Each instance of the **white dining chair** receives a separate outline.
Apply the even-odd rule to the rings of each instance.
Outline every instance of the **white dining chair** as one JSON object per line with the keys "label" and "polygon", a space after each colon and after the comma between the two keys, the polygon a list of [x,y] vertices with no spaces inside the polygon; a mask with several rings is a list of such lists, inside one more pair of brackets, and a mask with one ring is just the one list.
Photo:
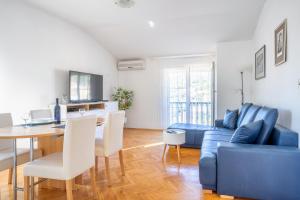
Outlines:
{"label": "white dining chair", "polygon": [[[9,139],[4,139],[6,140],[0,140],[0,171],[7,170],[9,170],[8,179],[8,184],[12,184],[13,166],[13,141]],[[18,148],[17,151],[17,165],[21,165],[29,161],[30,157],[29,152],[29,148]],[[9,127],[13,126],[13,124],[12,117],[10,113],[0,113],[0,128]],[[34,152],[34,156],[36,157],[40,157],[43,153],[39,150],[35,150]]]}
{"label": "white dining chair", "polygon": [[31,110],[30,113],[31,119],[32,121],[43,120],[53,120],[53,118],[52,113],[50,109],[39,109],[35,110]]}
{"label": "white dining chair", "polygon": [[103,127],[103,134],[99,133],[100,129],[96,130],[98,131],[96,138],[96,156],[95,160],[96,164],[96,170],[98,167],[99,156],[105,157],[106,174],[109,187],[111,184],[110,174],[109,167],[109,156],[110,156],[118,152],[119,152],[119,158],[121,169],[122,174],[124,177],[125,173],[123,158],[123,150],[122,152],[123,144],[123,132],[124,126],[125,112],[123,111],[117,111],[115,112],[111,112],[106,116]]}
{"label": "white dining chair", "polygon": [[65,128],[63,148],[63,152],[54,153],[28,163],[23,167],[24,181],[24,200],[28,200],[29,194],[29,177],[36,177],[50,179],[62,180],[66,181],[67,200],[73,199],[72,188],[73,181],[76,176],[83,174],[86,170],[90,170],[92,191],[96,195],[95,170],[95,144],[96,116],[84,116],[84,117],[68,119]]}

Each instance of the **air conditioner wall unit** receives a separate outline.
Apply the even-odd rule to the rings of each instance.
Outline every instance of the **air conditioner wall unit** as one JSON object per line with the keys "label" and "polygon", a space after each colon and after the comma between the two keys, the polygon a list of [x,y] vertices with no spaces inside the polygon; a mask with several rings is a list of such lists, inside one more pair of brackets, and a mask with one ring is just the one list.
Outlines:
{"label": "air conditioner wall unit", "polygon": [[117,65],[118,70],[120,71],[137,70],[144,70],[145,68],[145,61],[143,60],[122,60],[124,61],[119,61]]}

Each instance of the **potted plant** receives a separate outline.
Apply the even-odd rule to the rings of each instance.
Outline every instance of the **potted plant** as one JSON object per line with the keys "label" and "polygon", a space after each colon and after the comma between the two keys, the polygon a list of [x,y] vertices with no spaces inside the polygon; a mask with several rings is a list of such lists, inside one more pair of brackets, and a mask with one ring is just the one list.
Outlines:
{"label": "potted plant", "polygon": [[[132,90],[128,90],[121,87],[117,87],[115,91],[112,96],[113,101],[118,101],[118,105],[120,110],[124,110],[125,111],[129,109],[132,106],[134,94]],[[127,119],[125,116],[125,124],[127,120]]]}

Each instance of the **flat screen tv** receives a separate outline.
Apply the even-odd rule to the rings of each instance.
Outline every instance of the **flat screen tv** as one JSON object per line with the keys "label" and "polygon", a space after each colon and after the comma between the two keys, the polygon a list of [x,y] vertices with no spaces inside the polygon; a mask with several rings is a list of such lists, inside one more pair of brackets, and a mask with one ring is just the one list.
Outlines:
{"label": "flat screen tv", "polygon": [[94,74],[80,72],[74,71],[69,71],[69,99],[71,103],[90,102],[94,102],[103,100],[103,76]]}

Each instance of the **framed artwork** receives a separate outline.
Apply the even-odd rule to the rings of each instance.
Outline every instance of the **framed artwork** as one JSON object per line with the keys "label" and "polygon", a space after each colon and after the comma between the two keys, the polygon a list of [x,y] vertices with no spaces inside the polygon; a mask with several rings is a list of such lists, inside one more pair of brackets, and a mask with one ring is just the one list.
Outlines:
{"label": "framed artwork", "polygon": [[286,62],[287,54],[287,21],[286,19],[276,28],[275,33],[275,65],[277,66],[285,62]]}
{"label": "framed artwork", "polygon": [[265,64],[266,66],[265,55],[266,53],[265,49],[265,45],[255,53],[255,79],[258,80],[264,78],[266,75]]}

